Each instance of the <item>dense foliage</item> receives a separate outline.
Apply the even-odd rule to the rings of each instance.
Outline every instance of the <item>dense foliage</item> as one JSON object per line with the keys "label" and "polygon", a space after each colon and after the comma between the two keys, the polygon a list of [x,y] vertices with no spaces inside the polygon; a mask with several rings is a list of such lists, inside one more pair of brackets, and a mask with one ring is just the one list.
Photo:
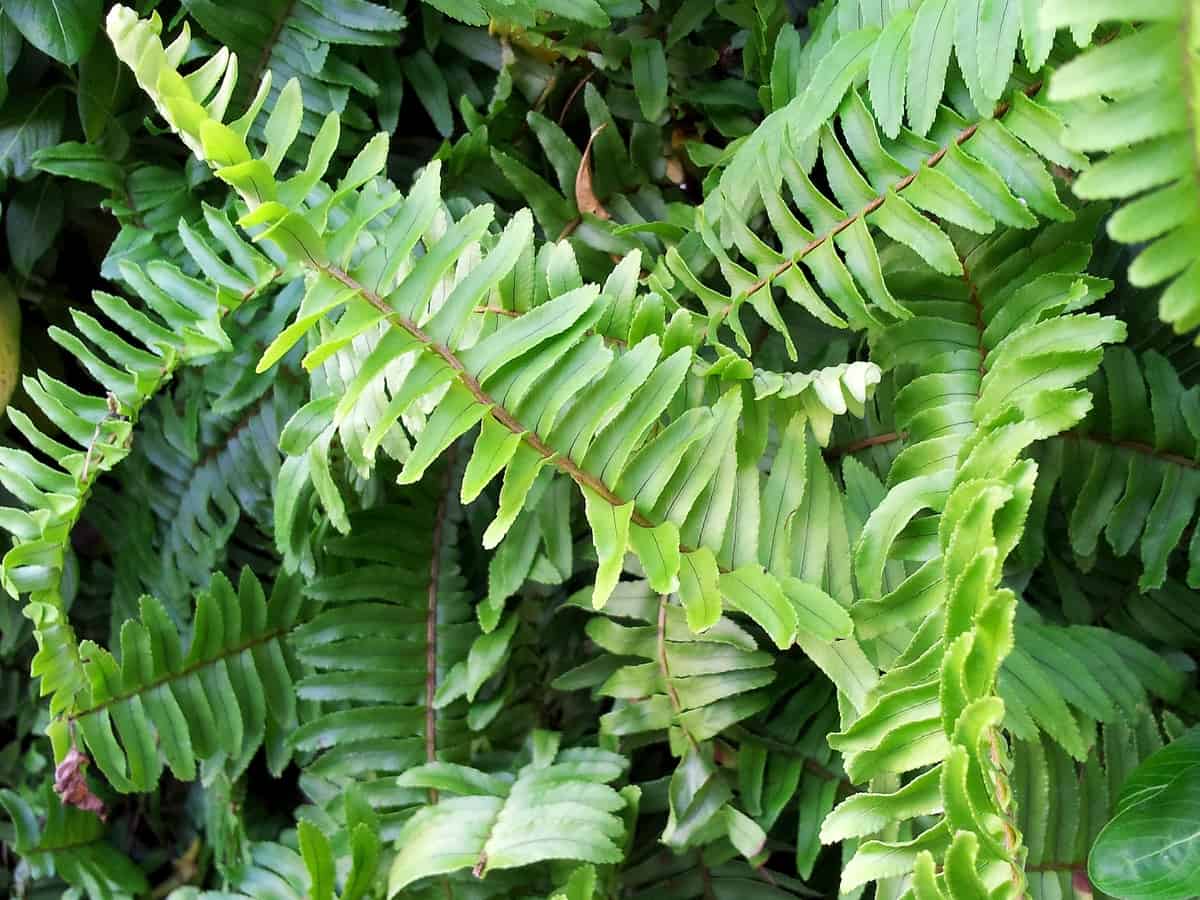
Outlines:
{"label": "dense foliage", "polygon": [[1200,354],[1200,6],[1197,1],[783,0],[136,0],[4,0],[0,5],[0,399],[7,404],[0,458],[5,548],[0,609],[0,891],[20,897],[331,898],[915,898],[1190,897],[1200,892],[1200,732],[1194,656],[1200,648]]}

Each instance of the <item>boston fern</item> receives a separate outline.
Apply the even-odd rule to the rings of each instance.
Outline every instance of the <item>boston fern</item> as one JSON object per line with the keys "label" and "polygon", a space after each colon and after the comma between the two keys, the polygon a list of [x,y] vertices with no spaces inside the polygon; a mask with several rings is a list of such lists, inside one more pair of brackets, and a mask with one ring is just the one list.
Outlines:
{"label": "boston fern", "polygon": [[1200,892],[1200,764],[1195,655],[1200,649],[1200,121],[1200,6],[1193,0],[1005,2],[510,0],[153,0],[104,10],[99,0],[8,0],[0,8],[0,183],[7,242],[0,285],[0,387],[8,404],[0,467],[4,602],[0,609],[0,889],[21,897],[299,898],[913,898],[1191,897]]}

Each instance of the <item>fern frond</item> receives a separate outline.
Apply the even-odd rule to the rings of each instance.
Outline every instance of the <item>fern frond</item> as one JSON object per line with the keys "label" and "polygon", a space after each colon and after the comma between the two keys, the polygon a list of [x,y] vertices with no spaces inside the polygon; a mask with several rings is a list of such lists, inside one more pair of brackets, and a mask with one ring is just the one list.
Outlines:
{"label": "fern frond", "polygon": [[[1138,551],[1143,566],[1137,588],[1144,592],[1163,586],[1172,556],[1185,542],[1185,535],[1194,518],[1200,485],[1200,387],[1185,388],[1176,370],[1162,355],[1149,350],[1139,359],[1126,347],[1108,349],[1101,369],[1103,377],[1095,380],[1096,405],[1093,413],[1061,440],[1062,447],[1046,448],[1048,467],[1044,490],[1052,502],[1061,503],[1068,519],[1071,548],[1080,559],[1094,556],[1101,536],[1119,558]],[[1187,552],[1189,586],[1200,586],[1200,541],[1193,533]]]}
{"label": "fern frond", "polygon": [[[309,897],[315,900],[333,900],[335,886],[332,870],[333,857],[327,842],[322,843],[323,835],[315,831],[311,823],[301,820],[298,830],[300,851],[284,844],[264,841],[251,846],[249,862],[225,890],[203,890],[192,887],[181,887],[171,892],[172,900],[250,900],[265,896],[288,897]],[[349,889],[341,895],[342,900],[354,900],[363,894]]]}
{"label": "fern frond", "polygon": [[1093,752],[1082,765],[1069,757],[1062,749],[1044,740],[1019,740],[1013,745],[1013,777],[1020,826],[1029,851],[1026,863],[1027,888],[1033,900],[1067,896],[1087,882],[1087,854],[1095,836],[1110,817],[1125,779],[1141,760],[1164,745],[1159,724],[1148,710],[1142,709],[1136,717],[1118,720],[1101,728],[1097,745],[1104,750],[1102,758]]}
{"label": "fern frond", "polygon": [[[714,609],[712,618],[700,619],[694,606],[686,612],[663,595],[657,595],[646,580],[619,583],[602,614],[589,620],[586,633],[595,644],[612,656],[596,658],[560,676],[553,685],[561,689],[591,687],[597,696],[615,698],[614,709],[600,717],[600,734],[623,738],[666,732],[680,762],[672,781],[670,816],[661,840],[678,852],[726,837],[747,857],[756,857],[765,841],[765,832],[733,804],[732,787],[714,763],[710,740],[765,708],[772,701],[766,688],[775,680],[771,656],[760,649],[754,637]],[[850,622],[841,607],[826,597],[827,604],[811,614],[824,626],[823,613],[842,617],[847,634]],[[591,601],[584,590],[571,601],[586,609]]]}
{"label": "fern frond", "polygon": [[[784,332],[770,294],[777,283],[791,300],[822,322],[835,327],[878,330],[886,323],[910,316],[903,297],[896,297],[888,279],[887,248],[894,244],[910,248],[937,272],[957,276],[962,270],[943,221],[987,235],[999,225],[1028,229],[1038,223],[1034,213],[1060,221],[1074,216],[1059,200],[1054,182],[1040,157],[1066,163],[1075,161],[1056,137],[1062,126],[1051,112],[1032,98],[1042,86],[1037,81],[996,109],[994,118],[969,121],[948,107],[941,107],[929,140],[904,130],[897,140],[882,138],[862,98],[853,90],[830,113],[830,122],[815,124],[810,138],[799,138],[791,107],[771,115],[738,150],[699,213],[703,244],[694,260],[669,250],[665,267],[685,291],[700,298],[713,328],[726,323],[747,351],[749,347],[736,313],[748,301],[768,325]],[[704,285],[694,272],[715,257],[729,294]],[[773,247],[749,229],[752,214],[762,209],[780,245]],[[811,180],[818,152],[833,198],[822,192]],[[781,186],[786,185],[792,202],[788,204]]]}
{"label": "fern frond", "polygon": [[[777,109],[783,100],[808,110],[835,108],[850,82],[865,79],[881,130],[894,139],[900,131],[902,116],[916,135],[924,136],[930,130],[951,77],[962,78],[971,103],[985,118],[1003,95],[1017,67],[1018,44],[1029,72],[1037,72],[1046,64],[1052,50],[1053,30],[1039,17],[1037,7],[992,4],[978,0],[914,0],[886,7],[860,0],[839,0],[815,29],[802,51],[788,47],[802,62],[792,80],[772,98]],[[957,63],[954,71],[948,69],[952,53]]]}
{"label": "fern frond", "polygon": [[[1129,280],[1136,286],[1166,285],[1159,300],[1159,316],[1181,333],[1200,327],[1200,191],[1200,174],[1196,160],[1200,137],[1195,98],[1200,81],[1200,28],[1194,3],[1174,0],[1151,7],[1121,9],[1121,19],[1138,22],[1140,26],[1101,46],[1094,47],[1055,72],[1049,86],[1049,99],[1065,105],[1068,125],[1063,142],[1076,151],[1105,154],[1077,178],[1071,187],[1079,198],[1127,201],[1107,222],[1108,235],[1123,243],[1146,245],[1129,267]],[[1048,4],[1042,16],[1047,27],[1093,28],[1097,18],[1113,19],[1115,10],[1101,12],[1079,3]]]}
{"label": "fern frond", "polygon": [[[281,144],[255,160],[244,142],[248,121],[223,125],[221,97],[195,93],[157,39],[157,26],[118,6],[109,16],[110,33],[120,54],[190,148],[238,191],[250,210],[241,223],[277,245],[306,279],[306,293],[294,322],[267,348],[259,368],[269,367],[319,323],[321,338],[305,359],[315,367],[370,335],[352,379],[338,390],[321,389],[284,430],[283,447],[297,458],[293,472],[306,471],[336,527],[347,528],[344,506],[329,471],[329,447],[335,433],[354,416],[369,424],[363,455],[368,458],[416,401],[436,402],[399,474],[401,483],[413,482],[459,437],[482,422],[463,486],[468,500],[504,468],[499,513],[484,537],[485,546],[496,546],[520,513],[543,466],[551,466],[581,486],[601,565],[593,602],[601,606],[615,583],[627,546],[635,551],[660,592],[674,592],[684,556],[707,571],[716,564],[766,588],[765,608],[753,603],[747,614],[775,617],[780,647],[792,640],[794,611],[783,590],[761,573],[753,520],[738,521],[739,537],[726,524],[736,491],[746,498],[760,495],[771,514],[784,516],[801,500],[784,470],[763,485],[752,460],[743,464],[735,486],[737,425],[743,401],[738,383],[701,386],[694,398],[680,392],[695,359],[690,327],[647,334],[625,352],[615,353],[589,330],[607,313],[596,286],[584,285],[567,244],[545,250],[547,299],[536,306],[524,298],[503,307],[529,310],[521,316],[482,322],[474,311],[493,289],[528,291],[528,282],[507,279],[532,246],[530,216],[519,212],[476,265],[493,211],[480,207],[453,223],[439,207],[439,166],[429,165],[406,198],[374,181],[386,158],[382,135],[366,145],[335,189],[321,188],[315,206],[302,203],[321,177],[325,160],[314,152],[306,169],[284,182],[274,180]],[[631,294],[636,268],[623,263],[610,277],[605,294]],[[271,112],[281,134],[295,134],[298,100]],[[803,447],[806,419],[801,413],[792,418],[790,448]],[[337,134],[337,119],[331,116],[322,127],[328,144]],[[391,376],[387,405],[372,384]],[[771,567],[774,534],[762,541]],[[787,466],[803,466],[803,455],[788,454]],[[419,241],[427,250],[419,259],[409,256]],[[386,227],[368,227],[386,213]]]}
{"label": "fern frond", "polygon": [[432,763],[410,770],[398,780],[401,787],[436,790],[445,797],[437,804],[420,810],[409,820],[399,838],[399,850],[391,870],[388,889],[389,896],[422,878],[469,868],[481,876],[490,871],[561,859],[607,864],[620,862],[626,826],[617,814],[625,807],[632,789],[619,792],[609,785],[623,775],[627,762],[621,755],[593,748],[558,748],[558,736],[541,733],[542,749],[511,778],[448,763]]}
{"label": "fern frond", "polygon": [[291,667],[280,644],[297,623],[311,616],[312,606],[304,602],[294,582],[278,579],[268,601],[258,580],[245,569],[236,590],[223,575],[214,576],[208,590],[198,593],[191,642],[187,651],[160,601],[146,595],[142,600],[140,621],[128,620],[121,630],[121,659],[87,640],[78,649],[89,688],[64,718],[54,720],[47,730],[61,759],[77,734],[110,784],[121,793],[151,791],[157,784],[164,764],[181,780],[195,779],[197,762],[224,759],[235,773],[243,771],[271,728],[284,735],[296,728],[296,708]]}
{"label": "fern frond", "polygon": [[150,889],[142,870],[109,840],[105,825],[96,814],[63,804],[47,782],[37,793],[34,804],[13,790],[0,789],[0,804],[12,822],[13,836],[11,843],[6,842],[21,860],[13,872],[16,891],[21,894],[29,880],[56,876],[76,890],[85,891],[96,897],[135,897]]}
{"label": "fern frond", "polygon": [[1185,677],[1154,652],[1121,633],[1102,628],[1078,626],[1064,627],[1031,622],[1015,625],[1015,649],[1005,658],[997,679],[997,692],[1005,702],[1005,729],[1019,740],[1036,740],[1040,731],[1077,760],[1086,760],[1096,734],[1095,723],[1133,722],[1146,713],[1154,702],[1176,702],[1180,697]]}
{"label": "fern frond", "polygon": [[[860,599],[851,610],[860,640],[912,625],[911,642],[871,689],[867,700],[830,743],[845,754],[848,775],[855,781],[919,770],[919,779],[870,801],[854,799],[827,820],[828,838],[846,834],[844,820],[865,804],[885,821],[903,821],[940,807],[945,814],[909,842],[872,841],[862,844],[842,875],[844,888],[869,880],[912,872],[918,898],[967,889],[1019,893],[1022,882],[1020,835],[1012,823],[1000,728],[1004,707],[996,695],[996,679],[1013,645],[1014,595],[997,587],[1003,562],[1017,543],[1031,499],[1035,468],[1019,456],[1032,444],[1069,428],[1085,416],[1091,399],[1074,386],[1100,365],[1102,346],[1123,336],[1118,321],[1072,311],[1102,296],[1108,284],[1079,274],[1089,255],[1069,227],[1057,226],[1042,233],[1032,246],[1014,233],[962,241],[963,280],[914,274],[932,300],[913,301],[915,316],[884,331],[874,349],[887,369],[911,365],[914,375],[896,395],[897,421],[907,434],[906,445],[889,470],[889,492],[868,518],[855,548],[854,565]],[[892,555],[921,562],[911,574],[889,572],[887,562]],[[936,772],[937,788],[916,789]],[[901,534],[911,535],[902,552],[898,552]]]}
{"label": "fern frond", "polygon": [[105,324],[83,310],[71,310],[79,334],[52,327],[49,335],[106,390],[106,397],[87,396],[44,372],[24,380],[25,389],[41,411],[75,447],[47,435],[30,417],[15,409],[9,413],[14,425],[31,447],[50,460],[49,465],[25,450],[4,448],[0,482],[29,509],[5,508],[1,524],[14,535],[14,546],[3,558],[4,589],[13,596],[28,595],[24,613],[34,622],[39,651],[33,662],[33,674],[42,678],[42,693],[51,695],[52,715],[69,708],[84,683],[75,641],[59,590],[71,532],[97,479],[129,455],[134,423],[152,397],[169,381],[177,367],[209,356],[232,346],[221,325],[222,316],[266,283],[269,264],[216,213],[206,216],[210,237],[179,224],[195,263],[216,288],[185,274],[178,266],[160,260],[142,269],[127,261],[120,264],[124,279],[145,303],[145,311],[114,295],[98,292],[92,295],[97,308],[112,324]]}
{"label": "fern frond", "polygon": [[[408,490],[403,503],[379,506],[354,515],[352,537],[332,536],[324,543],[315,578],[305,591],[322,604],[322,613],[295,633],[292,645],[309,672],[297,682],[298,698],[320,704],[290,739],[293,746],[312,757],[304,766],[303,788],[321,806],[339,805],[347,785],[355,784],[378,813],[383,835],[393,837],[410,807],[426,799],[415,791],[395,791],[394,778],[422,763],[439,761],[466,762],[472,737],[470,705],[505,654],[501,645],[489,668],[473,647],[479,633],[456,560],[455,513],[443,485],[438,491]],[[423,523],[401,547],[395,540],[396,522]],[[493,644],[512,639],[512,619],[489,636]]]}
{"label": "fern frond", "polygon": [[[325,0],[319,4],[302,0],[270,0],[264,3],[218,2],[211,0],[183,0],[186,10],[217,43],[225,45],[250,67],[239,75],[235,67],[233,77],[237,82],[232,98],[244,104],[278,104],[282,87],[294,78],[299,80],[304,97],[304,115],[300,123],[301,149],[317,135],[322,119],[335,112],[348,128],[367,133],[375,127],[359,99],[352,99],[352,93],[373,99],[381,88],[347,48],[390,46],[398,45],[407,21],[403,15],[385,5],[367,0]],[[266,138],[265,133],[256,130],[255,137]]]}

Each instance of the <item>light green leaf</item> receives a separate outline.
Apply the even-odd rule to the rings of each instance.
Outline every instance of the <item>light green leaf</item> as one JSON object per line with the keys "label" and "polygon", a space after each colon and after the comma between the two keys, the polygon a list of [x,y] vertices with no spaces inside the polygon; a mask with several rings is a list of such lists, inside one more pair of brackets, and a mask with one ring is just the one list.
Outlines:
{"label": "light green leaf", "polygon": [[631,520],[634,509],[633,502],[615,506],[588,488],[583,486],[586,516],[591,529],[598,560],[598,567],[592,595],[593,606],[598,609],[603,607],[619,579],[629,536]]}

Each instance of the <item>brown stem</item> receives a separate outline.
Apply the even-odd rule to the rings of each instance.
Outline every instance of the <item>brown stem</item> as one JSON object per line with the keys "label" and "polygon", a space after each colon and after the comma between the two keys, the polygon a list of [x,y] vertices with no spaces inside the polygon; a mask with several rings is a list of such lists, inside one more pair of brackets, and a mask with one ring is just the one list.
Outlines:
{"label": "brown stem", "polygon": [[297,0],[289,0],[282,10],[273,25],[272,32],[265,43],[247,82],[252,88],[256,89],[269,62],[272,53],[278,41],[281,32],[287,19],[291,14]]}
{"label": "brown stem", "polygon": [[515,310],[510,310],[505,308],[492,305],[484,305],[482,306],[476,306],[473,311],[477,314],[485,314],[490,313],[511,318],[518,318],[521,314]]}
{"label": "brown stem", "polygon": [[981,378],[986,374],[986,361],[987,351],[984,341],[984,336],[986,325],[984,321],[983,304],[974,281],[972,280],[970,271],[965,258],[960,257],[960,262],[962,269],[962,278],[968,290],[968,295],[974,310],[975,318],[974,324],[978,334],[977,350],[979,354],[978,372]]}
{"label": "brown stem", "polygon": [[[1179,454],[1159,450],[1149,443],[1115,438],[1106,435],[1072,430],[1055,435],[1051,440],[1056,439],[1085,442],[1126,449],[1182,467],[1196,470],[1200,468],[1200,462]],[[902,432],[889,432],[884,434],[876,435],[836,447],[827,448],[823,452],[824,459],[831,460],[867,449],[905,439],[906,434]]]}
{"label": "brown stem", "polygon": [[1053,862],[1026,866],[1026,872],[1032,872],[1068,871],[1073,872],[1086,870],[1086,861],[1081,862],[1071,862],[1059,863]]}
{"label": "brown stem", "polygon": [[93,715],[123,701],[152,691],[156,688],[183,678],[215,662],[233,657],[241,653],[281,637],[291,629],[277,628],[225,650],[216,656],[201,659],[178,671],[169,673],[135,689],[118,694],[97,705],[71,715],[68,720],[73,724],[77,720]]}
{"label": "brown stem", "polygon": [[906,434],[895,431],[872,436],[837,447],[826,448],[823,452],[825,460],[833,460],[846,455],[850,455],[872,447],[884,445],[904,439]]}
{"label": "brown stem", "polygon": [[729,736],[750,743],[755,743],[775,753],[802,760],[805,769],[827,781],[835,781],[848,792],[857,792],[858,788],[848,779],[824,766],[819,761],[790,744],[757,734],[740,725],[735,725],[728,730]]}
{"label": "brown stem", "polygon": [[1177,454],[1160,450],[1149,444],[1136,441],[1117,439],[1104,435],[1072,431],[1067,431],[1057,436],[1063,439],[1081,441],[1088,441],[1108,446],[1124,448],[1148,456],[1160,459],[1190,469],[1200,469],[1200,463],[1190,458]]}
{"label": "brown stem", "polygon": [[681,704],[676,690],[672,681],[667,658],[665,636],[668,601],[668,594],[661,594],[660,599],[657,626],[657,646],[659,666],[671,704],[676,715],[681,711]]}
{"label": "brown stem", "polygon": [[699,864],[701,875],[705,900],[717,900],[715,892],[712,883],[711,872],[701,857]]}
{"label": "brown stem", "polygon": [[574,87],[564,103],[557,120],[559,125],[562,125],[566,115],[579,93],[596,73],[594,69],[586,74]]}

